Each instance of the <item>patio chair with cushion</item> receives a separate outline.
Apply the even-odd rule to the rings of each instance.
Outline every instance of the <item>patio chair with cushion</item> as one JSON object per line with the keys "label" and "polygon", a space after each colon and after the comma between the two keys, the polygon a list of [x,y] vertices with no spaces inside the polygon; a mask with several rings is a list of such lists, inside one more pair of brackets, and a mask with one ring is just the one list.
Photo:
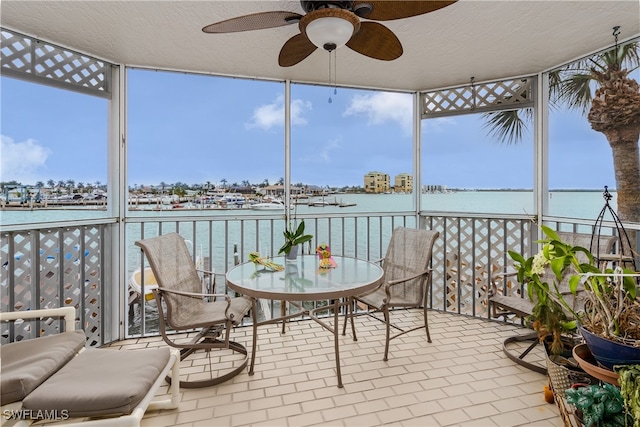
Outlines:
{"label": "patio chair with cushion", "polygon": [[[230,332],[253,307],[254,318],[256,311],[251,299],[244,297],[231,297],[227,294],[203,292],[202,282],[184,239],[177,232],[156,237],[140,240],[135,242],[143,251],[157,281],[159,287],[153,290],[159,311],[159,328],[164,341],[171,346],[181,349],[181,361],[200,350],[204,350],[207,359],[208,371],[195,374],[188,380],[180,380],[180,387],[191,388],[212,386],[228,380],[241,372],[247,364],[248,359],[246,347],[230,339]],[[226,360],[214,369],[211,352],[214,349],[231,351],[223,353]],[[175,331],[198,331],[193,339],[185,341],[183,336],[170,333],[168,327]],[[201,368],[207,368],[202,363]]]}
{"label": "patio chair with cushion", "polygon": [[85,348],[86,336],[82,330],[73,330],[75,325],[75,310],[72,306],[52,309],[42,309],[0,313],[0,320],[11,322],[62,317],[65,321],[65,330],[60,333],[3,344],[0,348],[1,370],[0,382],[2,413],[8,423],[14,421],[16,426],[27,425],[39,421],[60,423],[66,426],[90,425],[113,426],[121,425],[138,426],[147,410],[169,409],[178,408],[180,396],[177,384],[171,386],[170,395],[165,398],[156,396],[169,372],[175,376],[179,375],[179,351],[166,348],[150,348],[135,350],[125,350]]}
{"label": "patio chair with cushion", "polygon": [[[430,282],[431,274],[430,264],[433,246],[439,235],[437,231],[399,227],[393,230],[390,242],[385,256],[381,261],[384,272],[383,283],[371,293],[354,297],[347,307],[351,307],[350,316],[353,338],[357,340],[353,317],[353,301],[358,301],[374,309],[366,314],[386,323],[386,334],[384,356],[383,360],[388,361],[389,344],[391,340],[414,330],[426,328],[427,342],[431,342],[428,325],[426,300]],[[418,308],[423,307],[424,325],[409,329],[404,329],[390,322],[390,310],[396,308]],[[383,312],[384,320],[375,316],[375,312]],[[391,327],[399,332],[391,336]],[[342,334],[346,334],[346,317]]]}
{"label": "patio chair with cushion", "polygon": [[[489,313],[492,318],[502,317],[505,321],[509,318],[513,317],[525,319],[533,313],[534,302],[529,299],[523,286],[517,285],[524,295],[505,295],[506,284],[511,283],[509,279],[517,276],[517,272],[511,267],[507,267],[507,271],[493,276],[491,280],[491,287],[489,293]],[[514,362],[534,371],[546,374],[546,367],[530,362],[524,359],[539,343],[537,332],[533,332],[524,335],[512,336],[505,339],[503,343],[503,353]],[[614,246],[618,239],[616,236],[600,236],[592,244],[592,234],[566,232],[558,231],[558,237],[563,241],[574,246],[580,246],[591,250],[595,256],[609,255],[613,252]],[[575,296],[571,294],[567,283],[572,274],[567,274],[559,284],[559,289],[565,296],[565,300],[572,305],[574,311],[578,311],[584,301],[580,294]],[[528,346],[518,355],[511,352],[509,344],[517,342],[530,342]],[[585,262],[587,257],[579,252],[580,261]],[[548,266],[546,274],[553,275]]]}

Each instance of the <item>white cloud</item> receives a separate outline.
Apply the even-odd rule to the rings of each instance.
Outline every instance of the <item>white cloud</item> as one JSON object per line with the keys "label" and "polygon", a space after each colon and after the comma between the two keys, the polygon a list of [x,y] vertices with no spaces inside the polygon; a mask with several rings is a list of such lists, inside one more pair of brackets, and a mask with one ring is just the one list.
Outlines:
{"label": "white cloud", "polygon": [[441,133],[445,131],[449,127],[457,125],[457,123],[454,117],[441,117],[439,118],[425,120],[421,121],[422,131],[426,133]]}
{"label": "white cloud", "polygon": [[349,105],[343,114],[343,116],[367,115],[369,124],[376,125],[384,124],[386,122],[397,122],[405,133],[411,134],[413,119],[413,106],[412,95],[408,94],[382,92],[369,95],[360,95],[354,96]]}
{"label": "white cloud", "polygon": [[329,141],[322,146],[318,154],[322,160],[326,163],[331,163],[331,153],[340,147],[340,138],[334,139]]}
{"label": "white cloud", "polygon": [[332,153],[341,147],[342,137],[337,137],[327,141],[323,144],[316,150],[314,150],[313,155],[299,158],[295,161],[301,163],[316,164],[330,164],[332,160]]}
{"label": "white cloud", "polygon": [[[284,126],[284,95],[279,95],[272,103],[260,106],[255,109],[251,120],[245,124],[246,129],[257,128],[268,130],[275,126]],[[302,126],[307,124],[307,121],[303,114],[312,109],[312,105],[310,101],[306,101],[299,99],[295,99],[291,101],[291,122],[292,126],[298,125]]]}
{"label": "white cloud", "polygon": [[35,184],[36,181],[40,180],[38,170],[44,166],[51,152],[48,148],[38,145],[36,141],[30,139],[20,142],[16,142],[11,138],[4,135],[0,135],[0,181],[16,181],[25,184]]}

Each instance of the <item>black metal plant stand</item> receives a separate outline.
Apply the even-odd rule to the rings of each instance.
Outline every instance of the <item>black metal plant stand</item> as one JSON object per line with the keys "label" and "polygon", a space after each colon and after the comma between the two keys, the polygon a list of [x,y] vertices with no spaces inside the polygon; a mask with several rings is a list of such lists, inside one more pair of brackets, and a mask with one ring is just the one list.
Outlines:
{"label": "black metal plant stand", "polygon": [[[605,204],[597,218],[594,226],[590,246],[590,251],[595,257],[599,264],[607,261],[618,262],[637,271],[636,262],[633,252],[633,247],[630,239],[617,214],[608,202],[612,199],[612,195],[608,191],[608,186],[605,186],[603,196]],[[619,239],[618,252],[613,256],[599,253],[599,244],[604,218],[607,213],[612,217],[616,230],[616,234]]]}

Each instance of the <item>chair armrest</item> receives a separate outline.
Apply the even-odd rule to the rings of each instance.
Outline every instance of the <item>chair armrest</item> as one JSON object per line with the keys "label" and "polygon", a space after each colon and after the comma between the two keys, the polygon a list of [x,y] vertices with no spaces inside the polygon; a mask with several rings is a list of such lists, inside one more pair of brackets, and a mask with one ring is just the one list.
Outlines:
{"label": "chair armrest", "polygon": [[385,286],[388,287],[392,286],[411,280],[419,277],[428,274],[433,270],[430,268],[414,275],[398,279],[391,280],[387,282],[386,282]]}
{"label": "chair armrest", "polygon": [[212,270],[196,269],[197,272],[202,273],[204,277],[211,285],[211,289],[209,289],[208,283],[205,290],[204,281],[203,284],[203,291],[206,290],[215,293],[216,289],[216,277],[220,277],[222,281],[226,279],[224,273],[218,273]]}
{"label": "chair armrest", "polygon": [[158,288],[153,290],[154,293],[159,292],[164,292],[184,296],[200,299],[203,299],[208,297],[219,298],[224,298],[226,303],[225,314],[226,319],[233,319],[234,316],[229,313],[231,306],[231,297],[226,294],[220,294],[198,293],[188,292],[172,290],[165,288]]}
{"label": "chair armrest", "polygon": [[202,273],[206,275],[214,275],[216,274],[213,270],[197,269],[196,270],[196,271]]}
{"label": "chair armrest", "polygon": [[204,298],[209,297],[220,298],[224,298],[230,305],[231,298],[226,294],[216,294],[202,293],[198,293],[179,291],[169,289],[165,288],[157,288],[159,291],[178,295],[191,297],[196,298]]}
{"label": "chair armrest", "polygon": [[69,306],[67,307],[61,307],[49,309],[42,309],[6,312],[0,312],[0,321],[8,321],[22,319],[33,319],[47,317],[62,317],[65,321],[65,331],[71,331],[75,330],[75,308]]}

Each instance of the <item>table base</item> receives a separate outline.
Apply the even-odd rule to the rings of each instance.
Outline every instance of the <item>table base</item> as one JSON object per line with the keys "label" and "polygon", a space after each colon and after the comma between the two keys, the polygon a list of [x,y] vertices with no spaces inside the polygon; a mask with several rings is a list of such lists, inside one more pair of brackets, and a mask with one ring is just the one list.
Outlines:
{"label": "table base", "polygon": [[[339,350],[338,321],[339,308],[346,305],[350,313],[352,309],[351,305],[346,302],[336,299],[333,304],[324,307],[308,310],[296,302],[291,301],[281,301],[281,316],[273,319],[257,322],[256,299],[252,297],[253,303],[253,341],[249,375],[254,375],[254,370],[257,342],[257,328],[264,325],[277,323],[283,321],[282,330],[283,335],[285,332],[285,325],[287,320],[300,316],[307,315],[313,320],[334,335],[334,345],[336,365],[337,383],[338,388],[343,388],[340,363]],[[332,326],[315,315],[317,311],[322,311],[333,308],[334,323]],[[295,313],[286,315],[286,309],[285,302],[287,302],[291,305],[300,309],[300,311]]]}

